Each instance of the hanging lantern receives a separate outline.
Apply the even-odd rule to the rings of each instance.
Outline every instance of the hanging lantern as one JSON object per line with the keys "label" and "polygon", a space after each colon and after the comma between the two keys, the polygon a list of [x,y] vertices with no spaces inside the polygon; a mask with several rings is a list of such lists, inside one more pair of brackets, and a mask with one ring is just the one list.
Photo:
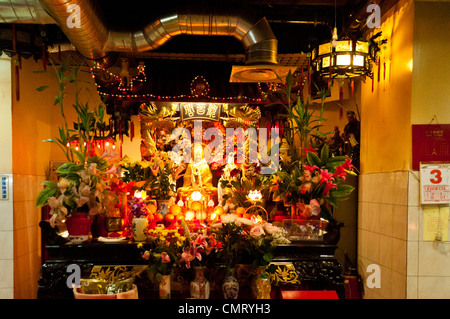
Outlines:
{"label": "hanging lantern", "polygon": [[333,39],[333,41],[326,43],[320,45],[312,51],[311,59],[312,61],[312,70],[325,80],[342,79],[349,79],[360,78],[365,81],[366,75],[372,79],[373,75],[370,55],[369,52],[369,42],[364,41],[346,40],[338,40]]}

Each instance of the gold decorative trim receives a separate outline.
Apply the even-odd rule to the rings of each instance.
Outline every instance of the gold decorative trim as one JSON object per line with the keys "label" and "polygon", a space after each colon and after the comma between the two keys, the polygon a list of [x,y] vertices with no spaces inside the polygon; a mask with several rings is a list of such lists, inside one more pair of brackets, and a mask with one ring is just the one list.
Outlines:
{"label": "gold decorative trim", "polygon": [[273,272],[267,272],[269,278],[272,284],[278,285],[279,284],[299,284],[301,283],[299,279],[297,278],[299,277],[296,271],[295,266],[291,263],[287,264],[278,264],[275,271]]}
{"label": "gold decorative trim", "polygon": [[109,281],[115,281],[119,279],[128,278],[138,276],[144,271],[148,269],[148,265],[95,265],[91,270],[90,279],[99,279]]}

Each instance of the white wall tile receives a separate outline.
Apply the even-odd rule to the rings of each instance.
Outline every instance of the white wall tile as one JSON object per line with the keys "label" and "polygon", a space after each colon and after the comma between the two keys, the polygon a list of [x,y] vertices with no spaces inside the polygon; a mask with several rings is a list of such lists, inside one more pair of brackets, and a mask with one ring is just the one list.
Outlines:
{"label": "white wall tile", "polygon": [[13,278],[14,272],[13,260],[12,259],[8,260],[1,260],[0,258],[0,270],[1,268],[0,275],[0,288],[13,288],[14,282]]}

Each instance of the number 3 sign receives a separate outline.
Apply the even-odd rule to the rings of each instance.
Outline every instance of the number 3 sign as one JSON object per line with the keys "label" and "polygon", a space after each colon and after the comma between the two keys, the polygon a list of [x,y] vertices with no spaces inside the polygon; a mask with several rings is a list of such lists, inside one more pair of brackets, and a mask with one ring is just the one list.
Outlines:
{"label": "number 3 sign", "polygon": [[446,204],[450,203],[450,163],[438,163],[434,164],[421,163],[420,166],[421,194],[421,204]]}

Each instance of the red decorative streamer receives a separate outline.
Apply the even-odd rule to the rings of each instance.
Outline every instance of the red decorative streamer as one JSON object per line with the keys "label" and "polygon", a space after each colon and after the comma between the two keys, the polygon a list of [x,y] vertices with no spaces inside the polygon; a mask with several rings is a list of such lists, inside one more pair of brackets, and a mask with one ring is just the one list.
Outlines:
{"label": "red decorative streamer", "polygon": [[380,82],[381,74],[381,62],[379,58],[378,65],[378,82]]}

